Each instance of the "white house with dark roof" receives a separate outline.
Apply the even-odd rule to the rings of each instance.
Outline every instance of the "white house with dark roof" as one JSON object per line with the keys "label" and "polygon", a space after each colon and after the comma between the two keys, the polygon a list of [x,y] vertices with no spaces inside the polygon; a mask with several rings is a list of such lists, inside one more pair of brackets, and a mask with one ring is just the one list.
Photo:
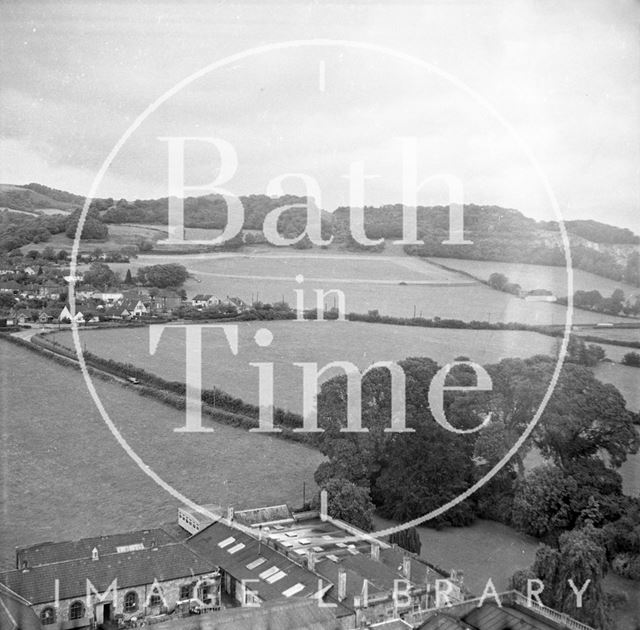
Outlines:
{"label": "white house with dark roof", "polygon": [[191,301],[192,305],[197,308],[206,308],[210,307],[215,306],[221,303],[221,300],[215,296],[211,294],[197,294]]}

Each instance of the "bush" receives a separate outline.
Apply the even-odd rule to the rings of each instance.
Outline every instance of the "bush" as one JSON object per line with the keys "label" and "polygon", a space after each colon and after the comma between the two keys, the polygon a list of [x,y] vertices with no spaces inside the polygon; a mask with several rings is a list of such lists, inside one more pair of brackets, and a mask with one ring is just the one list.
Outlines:
{"label": "bush", "polygon": [[640,367],[640,353],[634,352],[630,352],[625,354],[621,362],[625,365],[633,367]]}

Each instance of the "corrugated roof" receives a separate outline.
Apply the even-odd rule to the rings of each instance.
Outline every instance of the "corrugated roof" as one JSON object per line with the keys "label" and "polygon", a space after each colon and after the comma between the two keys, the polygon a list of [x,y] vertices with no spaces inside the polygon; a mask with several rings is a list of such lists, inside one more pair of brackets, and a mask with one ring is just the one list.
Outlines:
{"label": "corrugated roof", "polygon": [[217,570],[217,566],[210,561],[197,555],[183,543],[171,543],[157,548],[125,553],[102,554],[97,561],[87,558],[53,563],[34,567],[27,570],[16,570],[0,574],[0,582],[32,603],[36,604],[54,601],[55,579],[59,580],[59,599],[68,599],[86,596],[87,578],[101,594],[117,579],[118,589],[153,583],[154,579],[161,581],[206,574]]}

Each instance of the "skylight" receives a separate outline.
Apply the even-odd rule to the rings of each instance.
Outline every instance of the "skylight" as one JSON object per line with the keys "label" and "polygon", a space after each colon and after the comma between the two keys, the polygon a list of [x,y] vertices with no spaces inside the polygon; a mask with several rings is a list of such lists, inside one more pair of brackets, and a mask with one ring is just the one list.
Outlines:
{"label": "skylight", "polygon": [[278,567],[273,566],[259,574],[260,578],[265,580],[272,575],[273,575],[279,571]]}
{"label": "skylight", "polygon": [[220,548],[224,548],[236,541],[234,537],[230,537],[226,539],[217,544]]}
{"label": "skylight", "polygon": [[245,548],[245,544],[243,543],[238,543],[238,544],[228,549],[228,553],[233,554]]}
{"label": "skylight", "polygon": [[136,543],[132,544],[123,546],[116,546],[116,553],[124,553],[142,550],[144,550],[144,543]]}
{"label": "skylight", "polygon": [[260,557],[246,565],[247,569],[252,570],[263,564],[267,560],[264,558]]}
{"label": "skylight", "polygon": [[286,597],[290,597],[303,590],[304,590],[305,586],[302,583],[298,583],[293,586],[285,590],[282,594]]}
{"label": "skylight", "polygon": [[283,578],[287,575],[286,573],[280,570],[279,569],[276,573],[266,578],[266,582],[270,584],[272,584],[278,581]]}

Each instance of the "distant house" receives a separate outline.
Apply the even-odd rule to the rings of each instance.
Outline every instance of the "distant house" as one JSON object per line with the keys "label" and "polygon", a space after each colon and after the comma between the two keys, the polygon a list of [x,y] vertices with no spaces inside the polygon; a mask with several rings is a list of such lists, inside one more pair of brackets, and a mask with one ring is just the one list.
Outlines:
{"label": "distant house", "polygon": [[0,293],[8,293],[17,294],[22,288],[20,284],[13,280],[7,280],[9,281],[0,282]]}
{"label": "distant house", "polygon": [[556,302],[557,298],[551,291],[544,289],[535,289],[524,294],[525,301],[548,302]]}
{"label": "distant house", "polygon": [[26,275],[32,276],[36,275],[37,271],[32,268],[33,267],[28,266],[24,268],[23,271]]}
{"label": "distant house", "polygon": [[106,304],[112,304],[122,300],[124,296],[121,292],[109,292],[105,291],[101,292],[97,291],[90,296],[94,299],[102,301]]}
{"label": "distant house", "polygon": [[235,307],[238,312],[245,312],[251,308],[242,300],[240,298],[227,296],[227,303]]}
{"label": "distant house", "polygon": [[67,305],[65,305],[60,312],[58,316],[58,321],[63,322],[69,323],[72,321],[73,317]]}
{"label": "distant house", "polygon": [[136,317],[140,317],[149,314],[149,309],[147,305],[145,305],[143,301],[138,299],[133,299],[129,300],[122,300],[110,306],[109,309],[110,314],[116,317],[124,319],[130,319]]}
{"label": "distant house", "polygon": [[197,308],[206,308],[214,306],[221,303],[221,300],[213,295],[209,294],[197,294],[191,301],[192,305]]}
{"label": "distant house", "polygon": [[158,292],[158,294],[153,298],[152,307],[155,310],[161,312],[170,312],[180,307],[182,303],[182,297],[178,294],[172,291],[164,289]]}
{"label": "distant house", "polygon": [[32,320],[29,311],[22,309],[18,310],[12,309],[9,314],[7,323],[10,325],[25,325]]}

